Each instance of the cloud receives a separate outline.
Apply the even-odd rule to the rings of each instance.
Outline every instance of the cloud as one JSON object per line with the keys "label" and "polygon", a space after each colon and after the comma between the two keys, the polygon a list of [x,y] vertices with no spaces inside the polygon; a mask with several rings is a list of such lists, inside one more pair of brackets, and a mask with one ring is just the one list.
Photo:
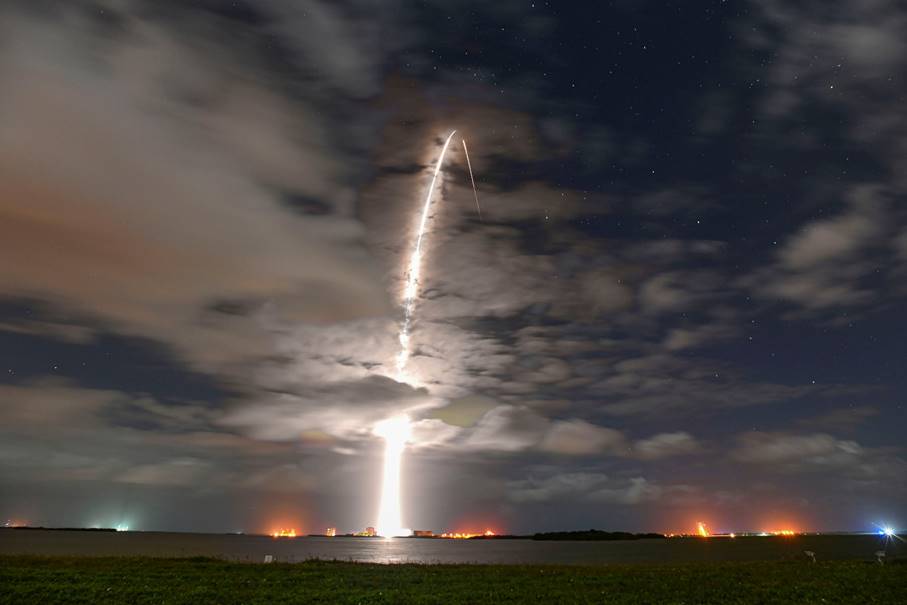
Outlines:
{"label": "cloud", "polygon": [[[761,102],[763,132],[777,133],[790,132],[792,123],[799,122],[798,144],[806,153],[817,154],[830,147],[859,151],[860,161],[869,171],[852,170],[855,153],[845,153],[839,164],[844,186],[830,186],[822,171],[808,171],[803,177],[807,183],[801,205],[818,209],[839,203],[837,192],[843,190],[846,207],[835,216],[820,216],[803,225],[780,250],[774,265],[746,280],[757,296],[767,300],[780,300],[795,306],[794,314],[813,316],[846,310],[849,314],[882,306],[894,297],[901,298],[905,292],[897,286],[903,274],[903,263],[891,255],[890,243],[907,218],[886,199],[907,192],[907,149],[902,107],[897,99],[906,91],[902,82],[893,77],[907,65],[904,39],[899,34],[907,22],[900,3],[884,0],[869,2],[849,0],[830,7],[820,2],[793,4],[773,0],[759,3],[751,17],[740,21],[742,39],[753,49],[769,50],[775,59],[759,75],[765,86]],[[815,116],[847,116],[841,121],[829,121]]]}
{"label": "cloud", "polygon": [[634,443],[633,448],[635,455],[644,460],[655,460],[667,457],[693,454],[699,452],[702,448],[698,441],[690,434],[682,431],[658,434],[646,439],[639,440]]}
{"label": "cloud", "polygon": [[[270,302],[275,312],[308,321],[332,321],[385,314],[391,306],[362,240],[362,228],[350,209],[349,174],[329,135],[323,110],[315,103],[288,100],[267,77],[251,78],[258,60],[254,53],[243,54],[202,28],[193,36],[176,36],[171,29],[124,4],[118,13],[126,35],[106,37],[78,7],[67,7],[51,18],[5,8],[6,31],[0,77],[17,83],[0,92],[0,167],[0,293],[44,300],[60,312],[89,319],[118,331],[164,341],[195,366],[214,372],[245,357],[269,354],[270,336],[254,317],[213,313],[209,307],[220,301]],[[289,193],[319,197],[330,211],[320,216],[298,214],[282,201]]]}
{"label": "cloud", "polygon": [[24,319],[16,319],[6,322],[0,322],[0,332],[5,332],[51,338],[69,343],[80,344],[90,343],[94,339],[95,331],[89,327],[64,321],[55,321]]}
{"label": "cloud", "polygon": [[611,478],[607,475],[595,472],[570,472],[552,473],[548,472],[543,475],[508,482],[508,495],[512,501],[519,503],[547,502],[568,499],[581,499],[585,501],[630,505],[658,499],[662,493],[662,488],[643,477],[632,477],[628,479]]}
{"label": "cloud", "polygon": [[[808,470],[852,486],[894,477],[904,468],[896,448],[873,447],[856,426],[872,409],[802,418],[820,396],[825,404],[861,390],[847,384],[803,385],[767,378],[762,346],[785,346],[780,330],[742,353],[732,340],[775,317],[775,303],[791,307],[787,320],[861,311],[899,301],[907,268],[906,215],[898,205],[907,184],[907,159],[898,76],[904,66],[903,17],[893,2],[791,3],[769,0],[736,19],[745,50],[719,66],[746,75],[748,56],[771,56],[741,105],[733,87],[677,108],[700,133],[662,145],[552,93],[549,76],[498,73],[472,50],[453,74],[427,55],[449,56],[449,45],[427,47],[445,25],[415,21],[447,10],[432,2],[413,13],[394,3],[265,0],[239,5],[115,1],[4,6],[0,14],[0,197],[0,296],[27,300],[35,315],[0,322],[9,340],[46,341],[75,355],[124,334],[163,343],[147,364],[202,375],[219,389],[210,401],[171,400],[142,393],[82,388],[76,383],[41,380],[0,388],[6,411],[0,444],[0,472],[5,480],[107,482],[111,492],[279,492],[297,503],[310,495],[333,515],[344,506],[362,506],[348,519],[361,527],[381,458],[373,423],[400,412],[413,417],[412,467],[423,495],[459,471],[465,476],[461,497],[504,500],[586,506],[593,516],[652,501],[686,506],[747,500],[748,492],[728,490],[741,466],[768,485]],[[484,214],[477,216],[460,145],[452,147],[432,210],[406,384],[395,381],[402,273],[441,139],[453,127],[468,140]],[[746,158],[717,183],[650,181],[647,164],[670,157],[715,158],[739,124]],[[756,190],[728,199],[725,184],[759,182],[767,166],[790,200],[782,221],[734,220]],[[536,40],[557,24],[508,3],[486,8],[495,20]],[[754,415],[807,433],[752,433],[729,445],[691,432],[748,424]],[[779,141],[804,154],[811,173],[780,181]],[[710,468],[702,486],[667,483],[676,466]],[[571,465],[522,469],[526,459]],[[500,94],[520,77],[520,99]],[[749,376],[732,359],[755,364]],[[37,436],[53,436],[53,452]]]}
{"label": "cloud", "polygon": [[646,193],[633,201],[633,207],[640,214],[657,217],[665,217],[682,213],[687,214],[707,212],[715,208],[714,202],[708,200],[704,190],[694,187],[673,187]]}
{"label": "cloud", "polygon": [[192,485],[201,479],[210,466],[203,461],[190,458],[178,458],[163,462],[132,467],[116,476],[114,480],[119,482],[149,485],[174,485],[187,486]]}
{"label": "cloud", "polygon": [[787,270],[793,272],[806,271],[820,267],[825,264],[850,260],[884,231],[880,222],[880,210],[870,191],[862,191],[853,193],[853,203],[848,211],[834,218],[818,220],[807,224],[799,232],[789,239],[778,255],[780,263]]}
{"label": "cloud", "polygon": [[490,410],[499,404],[495,400],[479,395],[472,395],[456,399],[442,407],[430,412],[431,416],[440,420],[449,425],[465,428],[473,426]]}
{"label": "cloud", "polygon": [[47,378],[18,385],[0,385],[0,399],[3,405],[3,426],[8,430],[14,430],[18,433],[42,432],[46,430],[57,431],[72,430],[93,425],[104,409],[118,400],[124,398],[123,394],[115,391],[80,388],[65,380]]}
{"label": "cloud", "polygon": [[590,302],[597,313],[607,314],[626,310],[632,306],[635,298],[633,290],[622,283],[621,277],[602,271],[592,271],[583,275],[580,287],[585,299]]}
{"label": "cloud", "polygon": [[[774,115],[786,115],[803,108],[805,104],[819,100],[825,103],[860,103],[870,99],[870,94],[851,100],[848,95],[835,94],[830,86],[837,85],[838,89],[868,85],[867,93],[875,93],[884,77],[889,75],[905,63],[904,42],[898,33],[905,23],[905,19],[896,2],[886,0],[870,2],[851,0],[839,3],[829,11],[814,10],[824,6],[821,2],[809,2],[797,5],[775,1],[759,3],[749,31],[742,36],[756,47],[773,47],[777,55],[768,74],[770,95],[766,98],[766,109]],[[851,77],[845,79],[838,75],[845,64]],[[817,56],[833,57],[834,61],[814,61]]]}
{"label": "cloud", "polygon": [[627,447],[624,436],[616,430],[591,424],[582,420],[575,419],[554,422],[541,442],[541,449],[550,453],[572,455],[593,455],[607,452],[622,453]]}
{"label": "cloud", "polygon": [[849,439],[841,439],[827,433],[814,433],[800,434],[776,432],[772,433],[751,432],[738,436],[736,447],[731,452],[731,459],[756,467],[771,475],[783,474],[800,475],[807,473],[834,480],[828,489],[860,491],[861,495],[867,490],[899,493],[903,491],[901,477],[907,469],[907,461],[901,455],[901,447],[869,447]]}
{"label": "cloud", "polygon": [[472,450],[484,450],[509,452],[525,450],[536,445],[541,439],[549,425],[548,420],[526,408],[508,405],[501,405],[487,412],[482,419],[466,438],[464,442],[464,448]]}
{"label": "cloud", "polygon": [[879,415],[881,410],[877,407],[870,405],[844,407],[833,409],[821,415],[803,419],[799,422],[802,426],[814,429],[825,429],[832,430],[853,431],[863,424]]}
{"label": "cloud", "polygon": [[667,272],[658,274],[649,279],[641,286],[639,296],[642,309],[649,313],[668,313],[677,312],[690,308],[718,295],[718,278],[714,274],[702,272]]}
{"label": "cloud", "polygon": [[792,385],[748,381],[729,368],[708,360],[684,358],[670,354],[660,353],[634,356],[627,355],[615,362],[595,365],[599,375],[585,390],[597,397],[601,412],[616,416],[626,416],[676,413],[682,410],[702,412],[709,410],[726,410],[755,405],[764,405],[797,399],[812,393],[826,392],[840,396],[843,392],[840,386]]}
{"label": "cloud", "polygon": [[[378,92],[384,59],[413,40],[414,30],[399,23],[403,15],[396,2],[383,3],[379,11],[367,2],[356,1],[345,5],[315,0],[303,4],[281,0],[264,0],[257,5],[260,10],[265,10],[269,17],[266,28],[286,44],[295,61],[302,62],[307,70],[314,73],[316,79],[355,97],[371,96]],[[385,35],[389,27],[394,27],[395,36]]]}
{"label": "cloud", "polygon": [[879,243],[887,232],[885,205],[877,188],[865,186],[850,190],[847,208],[837,216],[819,219],[806,224],[790,237],[776,255],[776,261],[772,266],[759,270],[743,281],[759,298],[781,300],[796,304],[806,311],[863,306],[878,298],[879,293],[863,282],[874,272],[876,265],[872,260]]}
{"label": "cloud", "polygon": [[693,348],[702,345],[711,344],[734,337],[738,334],[738,329],[726,322],[717,321],[713,323],[700,325],[688,328],[674,328],[670,330],[662,345],[669,351],[678,351]]}
{"label": "cloud", "polygon": [[829,434],[819,433],[800,435],[777,433],[752,433],[741,436],[739,445],[732,455],[739,461],[760,464],[791,465],[796,467],[805,466],[827,466],[831,467],[851,464],[863,456],[863,450],[859,444],[850,440],[839,440]]}
{"label": "cloud", "polygon": [[257,401],[244,401],[218,421],[222,426],[242,429],[256,439],[285,441],[328,438],[341,439],[367,438],[371,436],[373,427],[378,421],[403,413],[411,414],[419,410],[436,405],[426,391],[380,376],[370,376],[362,379],[330,384],[313,385],[295,392],[274,393]]}

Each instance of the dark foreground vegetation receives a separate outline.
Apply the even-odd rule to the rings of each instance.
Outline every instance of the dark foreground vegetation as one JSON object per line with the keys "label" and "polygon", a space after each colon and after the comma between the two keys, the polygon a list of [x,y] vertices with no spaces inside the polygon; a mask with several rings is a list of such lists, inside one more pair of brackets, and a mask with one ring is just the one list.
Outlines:
{"label": "dark foreground vegetation", "polygon": [[98,558],[55,558],[20,556],[0,558],[0,603],[166,603],[170,604],[383,603],[598,603],[720,603],[724,604],[769,603],[904,603],[907,592],[907,564],[878,565],[865,562],[782,562],[578,567],[558,566],[441,565],[388,565],[317,561],[295,564],[242,564],[210,559]]}

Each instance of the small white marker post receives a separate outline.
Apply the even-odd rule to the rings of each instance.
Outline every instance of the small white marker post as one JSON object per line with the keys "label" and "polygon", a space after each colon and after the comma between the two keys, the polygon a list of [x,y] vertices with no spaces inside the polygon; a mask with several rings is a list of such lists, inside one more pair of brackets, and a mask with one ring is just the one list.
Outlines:
{"label": "small white marker post", "polygon": [[273,561],[273,555],[268,554],[270,555],[264,555],[264,563],[272,563]]}

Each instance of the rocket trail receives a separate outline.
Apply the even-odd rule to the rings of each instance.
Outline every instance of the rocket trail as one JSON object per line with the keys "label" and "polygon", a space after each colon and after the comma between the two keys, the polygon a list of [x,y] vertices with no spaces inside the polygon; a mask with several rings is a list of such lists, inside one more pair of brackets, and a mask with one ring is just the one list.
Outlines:
{"label": "rocket trail", "polygon": [[[374,428],[374,434],[385,439],[385,449],[381,501],[380,499],[377,528],[378,534],[386,538],[411,534],[410,530],[403,528],[401,520],[401,470],[402,456],[411,432],[410,420],[407,416],[401,415],[378,423]],[[419,280],[421,268],[421,252],[423,239],[425,235],[434,189],[450,143],[456,131],[452,131],[447,137],[437,160],[422,211],[416,239],[406,272],[403,299],[404,319],[399,334],[400,350],[396,358],[396,376],[398,381],[409,383],[406,374],[406,365],[411,355],[410,338],[412,319],[419,290]]]}
{"label": "rocket trail", "polygon": [[476,205],[478,214],[480,221],[482,220],[481,210],[477,196],[477,192],[470,161],[466,144],[465,139],[462,139],[462,142],[467,162],[468,169],[473,190]]}
{"label": "rocket trail", "polygon": [[424,237],[435,185],[451,140],[456,131],[452,131],[448,136],[439,155],[425,200],[419,224],[418,233],[414,248],[411,255],[406,276],[403,300],[404,320],[398,337],[401,348],[396,359],[396,367],[397,379],[402,382],[406,382],[405,369],[411,354],[410,343],[410,334],[412,319],[419,288],[419,279],[421,267],[421,254],[422,242]]}

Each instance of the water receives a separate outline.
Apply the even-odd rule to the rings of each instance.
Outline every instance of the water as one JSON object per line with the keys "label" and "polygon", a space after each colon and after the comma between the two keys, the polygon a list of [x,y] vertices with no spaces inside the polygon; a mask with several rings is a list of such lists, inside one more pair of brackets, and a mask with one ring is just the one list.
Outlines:
{"label": "water", "polygon": [[[886,547],[886,539],[869,535],[837,535],[788,537],[688,538],[603,542],[508,540],[393,539],[304,537],[298,538],[273,538],[266,536],[139,532],[93,532],[53,530],[0,530],[0,554],[30,554],[86,556],[150,556],[173,557],[208,556],[240,561],[261,562],[267,554],[279,561],[297,562],[315,558],[386,563],[466,563],[555,564],[663,563],[759,560],[806,560],[805,550],[814,551],[818,560],[841,559],[873,560],[875,552]],[[906,545],[896,540],[888,540],[888,558],[907,555]]]}

